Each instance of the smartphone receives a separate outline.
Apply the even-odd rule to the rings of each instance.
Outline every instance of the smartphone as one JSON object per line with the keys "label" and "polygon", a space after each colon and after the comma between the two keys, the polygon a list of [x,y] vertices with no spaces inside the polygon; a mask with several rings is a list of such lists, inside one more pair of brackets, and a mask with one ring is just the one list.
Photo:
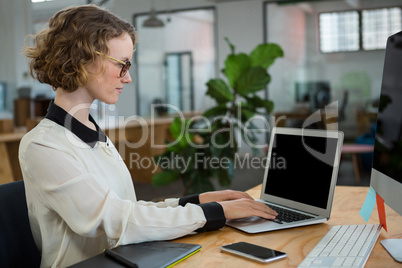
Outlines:
{"label": "smartphone", "polygon": [[226,245],[221,247],[221,251],[228,252],[234,254],[264,263],[266,263],[281,259],[286,257],[287,255],[286,253],[260,246],[245,242],[238,242]]}

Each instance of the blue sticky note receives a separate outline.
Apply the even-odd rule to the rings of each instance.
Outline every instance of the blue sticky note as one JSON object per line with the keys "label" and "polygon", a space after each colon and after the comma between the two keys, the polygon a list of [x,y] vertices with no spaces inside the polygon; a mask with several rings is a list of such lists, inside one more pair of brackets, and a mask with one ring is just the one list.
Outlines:
{"label": "blue sticky note", "polygon": [[373,210],[376,203],[376,191],[370,185],[370,187],[363,205],[359,213],[367,223],[371,215]]}

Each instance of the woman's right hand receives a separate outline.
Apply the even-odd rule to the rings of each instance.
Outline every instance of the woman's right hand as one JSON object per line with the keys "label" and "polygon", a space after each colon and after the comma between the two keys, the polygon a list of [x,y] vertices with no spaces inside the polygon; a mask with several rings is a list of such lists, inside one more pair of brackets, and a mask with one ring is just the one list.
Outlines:
{"label": "woman's right hand", "polygon": [[222,207],[224,211],[225,218],[228,220],[233,219],[246,218],[244,217],[256,216],[270,220],[275,219],[278,213],[269,207],[265,204],[261,202],[245,198],[241,198],[243,199],[238,199],[234,200],[218,202]]}

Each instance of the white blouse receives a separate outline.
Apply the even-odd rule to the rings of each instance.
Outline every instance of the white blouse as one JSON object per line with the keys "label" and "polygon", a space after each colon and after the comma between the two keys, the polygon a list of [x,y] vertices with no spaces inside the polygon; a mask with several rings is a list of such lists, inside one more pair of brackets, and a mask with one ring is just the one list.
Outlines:
{"label": "white blouse", "polygon": [[[106,136],[104,141],[98,141],[91,145],[85,142],[63,126],[49,119],[44,119],[31,131],[24,136],[20,144],[19,157],[25,183],[28,211],[33,236],[42,256],[41,267],[65,267],[100,253],[106,248],[132,243],[155,240],[165,240],[177,238],[190,233],[205,226],[207,221],[205,210],[202,206],[190,203],[180,206],[179,199],[168,199],[159,203],[141,201],[137,201],[130,173],[111,141]],[[222,221],[223,210],[218,217]]]}

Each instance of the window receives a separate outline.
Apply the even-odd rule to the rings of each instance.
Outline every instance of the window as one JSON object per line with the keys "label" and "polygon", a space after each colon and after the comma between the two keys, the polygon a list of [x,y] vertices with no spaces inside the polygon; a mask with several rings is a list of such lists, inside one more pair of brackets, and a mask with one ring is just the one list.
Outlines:
{"label": "window", "polygon": [[325,13],[320,15],[320,37],[321,51],[324,52],[353,51],[359,50],[359,23],[358,12],[354,11],[349,12]]}
{"label": "window", "polygon": [[320,50],[325,53],[364,50],[385,49],[387,37],[402,29],[401,7],[395,7],[393,8],[370,9],[359,11],[337,12],[319,14],[320,40]]}
{"label": "window", "polygon": [[384,49],[386,45],[386,41],[389,36],[401,30],[401,8],[386,8],[382,9],[368,10],[363,10],[362,14],[363,36],[363,50]]}

